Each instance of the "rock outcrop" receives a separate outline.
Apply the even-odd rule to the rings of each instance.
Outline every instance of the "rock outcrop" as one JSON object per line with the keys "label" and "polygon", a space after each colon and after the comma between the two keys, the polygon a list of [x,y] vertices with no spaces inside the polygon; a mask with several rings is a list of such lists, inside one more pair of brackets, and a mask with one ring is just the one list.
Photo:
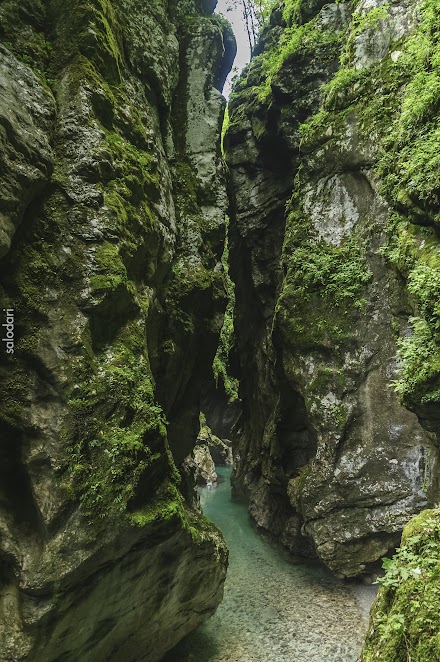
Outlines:
{"label": "rock outcrop", "polygon": [[209,448],[215,464],[222,466],[232,465],[233,461],[232,456],[232,442],[227,439],[221,439],[216,435],[213,432],[207,424],[207,421],[204,413],[200,413],[201,425],[197,441],[201,445],[205,445]]}
{"label": "rock outcrop", "polygon": [[273,12],[252,61],[233,89],[226,145],[235,202],[231,223],[231,273],[236,285],[236,316],[243,432],[236,449],[235,489],[250,497],[250,512],[258,525],[270,531],[293,552],[318,557],[340,576],[360,575],[398,543],[403,526],[414,515],[438,498],[439,342],[440,317],[437,305],[440,279],[438,231],[438,105],[433,91],[439,83],[438,56],[438,9],[434,3],[405,0],[333,4],[315,0],[281,3]]}
{"label": "rock outcrop", "polygon": [[200,419],[200,431],[197,438],[197,443],[192,453],[191,457],[186,459],[195,474],[195,479],[198,484],[209,486],[217,482],[218,478],[216,470],[216,465],[223,466],[233,465],[232,446],[232,442],[228,440],[223,440],[215,435],[207,424],[205,415],[201,412]]}
{"label": "rock outcrop", "polygon": [[14,354],[0,353],[0,373],[4,390],[0,410],[0,658],[4,660],[135,660],[154,661],[214,612],[221,599],[228,555],[220,534],[192,508],[192,494],[177,470],[193,447],[198,433],[200,385],[209,378],[226,304],[225,278],[221,265],[225,233],[224,216],[228,204],[220,137],[225,102],[220,93],[234,54],[234,42],[226,22],[211,15],[215,3],[199,0],[149,2],[94,0],[5,2],[0,6],[0,121],[1,171],[0,234],[1,308],[14,310]]}
{"label": "rock outcrop", "polygon": [[196,470],[196,479],[198,484],[211,486],[216,483],[218,477],[215,469],[215,465],[211,455],[209,446],[205,444],[198,444],[194,449],[193,454]]}

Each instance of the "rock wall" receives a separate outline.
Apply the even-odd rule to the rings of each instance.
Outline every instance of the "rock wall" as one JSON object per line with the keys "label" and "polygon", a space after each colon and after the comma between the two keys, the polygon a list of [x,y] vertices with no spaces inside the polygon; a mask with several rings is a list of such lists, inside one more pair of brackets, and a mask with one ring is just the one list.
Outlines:
{"label": "rock wall", "polygon": [[243,433],[236,450],[235,489],[250,497],[250,512],[258,525],[270,531],[293,552],[321,558],[337,575],[352,576],[365,572],[387,551],[397,546],[402,528],[411,516],[438,499],[439,321],[438,301],[440,277],[438,230],[438,102],[433,100],[439,79],[437,38],[438,8],[434,2],[410,0],[332,3],[319,1],[286,2],[275,8],[252,61],[233,89],[226,142],[235,206],[231,221],[231,273],[236,285],[236,317],[243,411]]}
{"label": "rock wall", "polygon": [[220,136],[225,102],[220,93],[234,54],[234,41],[226,23],[211,15],[215,2],[163,0],[145,3],[125,0],[26,1],[5,0],[0,6],[0,160],[1,166],[0,237],[1,309],[14,310],[14,353],[0,352],[0,374],[4,388],[0,411],[0,658],[6,660],[157,660],[175,643],[213,613],[221,599],[228,555],[220,534],[191,508],[192,496],[177,468],[193,448],[198,430],[200,384],[209,377],[226,303],[225,277],[221,267],[227,200]]}

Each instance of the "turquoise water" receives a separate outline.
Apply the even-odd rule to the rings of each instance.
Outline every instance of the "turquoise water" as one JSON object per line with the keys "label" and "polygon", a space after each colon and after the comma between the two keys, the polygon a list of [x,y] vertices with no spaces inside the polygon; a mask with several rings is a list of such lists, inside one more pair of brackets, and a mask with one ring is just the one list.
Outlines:
{"label": "turquoise water", "polygon": [[200,488],[202,511],[222,530],[230,552],[230,560],[223,601],[214,616],[177,646],[165,659],[172,662],[354,662],[357,658],[368,623],[368,611],[375,594],[374,587],[344,583],[337,580],[320,565],[301,562],[293,563],[280,549],[257,532],[250,519],[245,503],[230,498],[230,468],[219,467],[217,471],[219,475],[219,485],[212,489]]}

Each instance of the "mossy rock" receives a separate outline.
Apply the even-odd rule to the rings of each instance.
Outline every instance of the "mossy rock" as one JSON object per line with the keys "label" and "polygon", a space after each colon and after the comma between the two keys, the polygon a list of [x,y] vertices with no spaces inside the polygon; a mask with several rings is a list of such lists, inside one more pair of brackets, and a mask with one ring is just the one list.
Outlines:
{"label": "mossy rock", "polygon": [[384,559],[385,576],[379,580],[381,584],[378,595],[372,609],[369,629],[365,645],[360,658],[360,662],[372,662],[379,659],[385,662],[405,662],[409,659],[419,662],[429,662],[440,659],[440,592],[439,588],[440,568],[440,511],[436,509],[424,511],[408,523],[403,532],[401,545],[393,559]]}

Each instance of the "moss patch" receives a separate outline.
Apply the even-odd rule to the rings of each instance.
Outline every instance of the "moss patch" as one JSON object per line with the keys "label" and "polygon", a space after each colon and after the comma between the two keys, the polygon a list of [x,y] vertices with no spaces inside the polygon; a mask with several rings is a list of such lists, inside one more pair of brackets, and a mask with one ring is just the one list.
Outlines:
{"label": "moss patch", "polygon": [[[353,63],[355,38],[374,29],[376,24],[386,26],[388,9],[386,5],[361,15],[355,15],[351,23],[339,70],[323,90],[323,104],[318,113],[300,126],[302,148],[307,151],[340,135],[349,114],[355,115],[361,141],[369,145],[373,142],[379,147],[375,157],[375,167],[382,183],[382,191],[393,209],[387,231],[388,238],[382,253],[405,279],[410,302],[413,307],[413,315],[409,321],[408,334],[398,340],[400,360],[400,375],[394,384],[404,403],[412,408],[439,400],[440,338],[439,306],[440,260],[437,226],[440,217],[439,176],[440,133],[438,127],[440,71],[440,8],[435,0],[424,0],[419,7],[419,21],[412,35],[391,44],[389,53],[380,61],[363,68],[355,68]],[[398,54],[393,60],[391,52]]]}
{"label": "moss patch", "polygon": [[297,179],[297,188],[291,200],[291,211],[287,220],[283,256],[286,274],[276,308],[276,317],[287,345],[307,349],[322,345],[326,346],[342,340],[349,334],[353,316],[359,315],[363,311],[365,303],[362,297],[363,289],[371,279],[371,273],[368,268],[365,257],[365,247],[355,234],[345,237],[338,246],[330,244],[319,238],[311,220],[303,211],[300,196],[300,183]]}
{"label": "moss patch", "polygon": [[440,510],[430,510],[422,513],[412,520],[403,531],[401,547],[392,559],[384,559],[385,576],[379,580],[381,587],[372,609],[370,627],[361,657],[362,662],[372,662],[379,659],[384,662],[405,662],[409,659],[419,662],[429,662],[440,659]]}
{"label": "moss patch", "polygon": [[78,380],[71,390],[68,403],[71,413],[73,436],[66,444],[66,458],[63,473],[65,483],[72,497],[79,500],[85,513],[90,517],[101,519],[111,514],[125,513],[129,502],[136,496],[140,481],[148,469],[150,484],[147,491],[154,491],[155,464],[159,467],[170,460],[163,451],[166,447],[166,422],[161,409],[154,399],[154,384],[145,350],[145,331],[139,322],[135,321],[128,324],[120,331],[111,348],[96,355],[91,354],[92,360],[78,359],[74,371]]}
{"label": "moss patch", "polygon": [[230,402],[235,402],[238,398],[238,380],[231,376],[229,357],[234,345],[234,322],[235,300],[235,287],[229,275],[229,251],[228,236],[226,235],[224,251],[222,257],[222,263],[226,280],[228,300],[220,336],[218,348],[213,363],[213,371],[217,386],[220,379]]}

